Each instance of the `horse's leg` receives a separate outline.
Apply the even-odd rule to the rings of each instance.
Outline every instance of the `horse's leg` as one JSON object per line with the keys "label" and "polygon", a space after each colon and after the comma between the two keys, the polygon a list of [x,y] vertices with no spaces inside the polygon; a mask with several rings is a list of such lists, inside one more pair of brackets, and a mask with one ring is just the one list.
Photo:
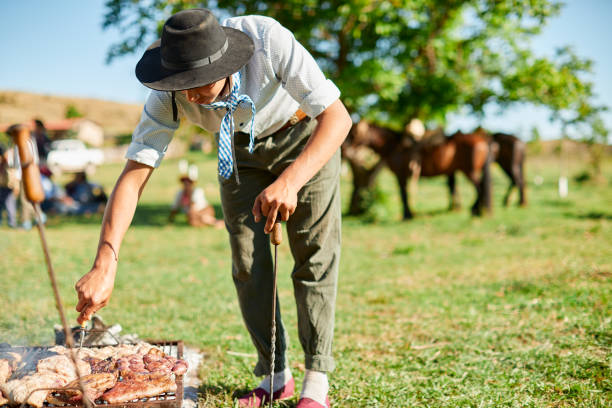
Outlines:
{"label": "horse's leg", "polygon": [[408,193],[408,207],[410,208],[411,204],[414,204],[414,202],[410,202],[410,200],[414,200],[418,195],[418,183],[420,176],[421,171],[421,167],[419,162],[415,160],[411,160],[409,163],[409,169],[411,174],[409,178],[407,191]]}
{"label": "horse's leg", "polygon": [[[489,147],[487,154],[485,162],[481,170],[481,177],[479,183],[479,194],[480,192],[479,206],[485,208],[486,213],[491,213],[492,207],[492,187],[491,164],[493,160],[493,153]],[[479,207],[479,216],[481,212]]]}
{"label": "horse's leg", "polygon": [[519,206],[524,207],[527,205],[527,197],[525,194],[525,175],[523,172],[523,167],[522,164],[519,173]]}
{"label": "horse's leg", "polygon": [[456,181],[455,174],[454,172],[448,175],[447,182],[449,190],[450,199],[450,203],[449,210],[454,211],[459,210],[461,207],[460,198],[459,193],[456,187]]}
{"label": "horse's leg", "polygon": [[508,206],[509,201],[512,190],[515,184],[512,169],[512,164],[507,161],[509,160],[504,160],[502,161],[498,161],[499,165],[510,181],[508,188],[502,202],[504,207]]}
{"label": "horse's leg", "polygon": [[513,179],[511,177],[511,181],[508,187],[506,194],[504,195],[503,202],[503,206],[506,207],[508,206],[511,193],[514,187],[515,183]]}
{"label": "horse's leg", "polygon": [[525,193],[525,182],[524,175],[523,156],[520,161],[520,162],[517,167],[518,167],[518,174],[517,183],[519,191],[519,206],[525,206],[527,205],[527,201]]}
{"label": "horse's leg", "polygon": [[490,157],[488,157],[481,171],[480,177],[478,177],[478,172],[473,168],[469,173],[465,173],[469,180],[471,181],[475,188],[477,193],[476,199],[471,208],[472,215],[477,216],[483,215],[483,206],[488,213],[491,211],[491,185],[490,162]]}
{"label": "horse's leg", "polygon": [[482,213],[481,209],[482,193],[482,187],[480,181],[476,176],[475,172],[471,172],[470,174],[466,174],[468,178],[473,184],[476,191],[476,199],[473,204],[471,208],[471,212],[473,216],[480,216]]}
{"label": "horse's leg", "polygon": [[409,200],[406,186],[407,182],[407,178],[398,176],[397,177],[403,208],[403,216],[404,220],[412,219],[413,215],[410,209],[409,204]]}

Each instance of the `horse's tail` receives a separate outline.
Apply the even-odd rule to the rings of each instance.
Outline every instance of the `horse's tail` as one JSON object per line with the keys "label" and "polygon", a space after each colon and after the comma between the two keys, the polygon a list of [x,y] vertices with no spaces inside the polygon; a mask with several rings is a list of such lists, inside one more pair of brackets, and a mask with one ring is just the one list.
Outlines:
{"label": "horse's tail", "polygon": [[486,212],[490,213],[492,209],[492,182],[491,167],[492,163],[495,159],[496,154],[498,147],[497,143],[493,142],[494,143],[488,143],[488,150],[486,159],[482,169],[482,173],[480,183],[480,187],[482,196],[482,200],[481,205],[485,210]]}

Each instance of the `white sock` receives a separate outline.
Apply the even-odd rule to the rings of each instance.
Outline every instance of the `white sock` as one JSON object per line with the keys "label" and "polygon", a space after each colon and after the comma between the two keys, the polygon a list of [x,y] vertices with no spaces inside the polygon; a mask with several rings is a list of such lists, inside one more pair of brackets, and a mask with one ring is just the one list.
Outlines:
{"label": "white sock", "polygon": [[[275,393],[277,391],[286,385],[292,377],[289,367],[284,370],[285,371],[274,373],[274,383],[273,385]],[[270,377],[268,374],[261,382],[258,387],[264,389],[268,393],[270,393]]]}
{"label": "white sock", "polygon": [[324,406],[326,406],[326,399],[329,389],[329,385],[327,375],[326,373],[312,370],[306,370],[300,398],[310,398]]}

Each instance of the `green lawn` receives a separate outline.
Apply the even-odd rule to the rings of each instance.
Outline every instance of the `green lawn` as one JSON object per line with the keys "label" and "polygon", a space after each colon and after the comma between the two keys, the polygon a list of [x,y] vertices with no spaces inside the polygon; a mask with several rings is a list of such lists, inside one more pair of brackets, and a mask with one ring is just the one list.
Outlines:
{"label": "green lawn", "polygon": [[[559,165],[552,159],[531,160],[528,164],[528,208],[502,208],[499,203],[508,182],[495,167],[495,210],[491,217],[476,219],[467,215],[474,193],[463,177],[459,177],[464,210],[448,214],[445,179],[421,180],[415,206],[416,220],[401,223],[399,197],[392,175],[383,171],[378,184],[385,199],[374,208],[377,224],[346,217],[343,224],[343,254],[338,295],[335,346],[338,369],[330,375],[332,404],[338,407],[607,407],[612,405],[612,162],[606,162],[607,185],[570,184],[570,196],[564,200],[556,196],[556,181]],[[170,204],[178,187],[178,162],[169,159],[155,172],[148,185],[120,253],[119,273],[111,302],[100,314],[107,322],[120,323],[126,332],[135,332],[145,338],[181,339],[204,350],[202,407],[232,406],[232,395],[259,383],[250,373],[255,363],[254,351],[240,317],[230,273],[230,254],[225,230],[191,229],[180,216],[174,225],[165,224]],[[47,344],[53,342],[52,327],[58,319],[36,230],[15,232],[0,226],[0,342]],[[97,244],[100,217],[49,219],[47,234],[69,320],[76,318],[74,284],[90,267]],[[279,290],[285,323],[291,339],[290,358],[298,381],[304,368],[297,334],[290,273],[292,265],[288,244],[279,248]],[[201,183],[220,214],[214,157],[191,154],[200,167]],[[94,178],[110,189],[122,167],[118,164],[101,167]],[[348,197],[350,182],[348,173],[343,180],[343,197]],[[583,168],[581,163],[570,163],[569,175]],[[537,187],[531,181],[539,174],[545,182]],[[296,400],[278,406],[295,407]]]}

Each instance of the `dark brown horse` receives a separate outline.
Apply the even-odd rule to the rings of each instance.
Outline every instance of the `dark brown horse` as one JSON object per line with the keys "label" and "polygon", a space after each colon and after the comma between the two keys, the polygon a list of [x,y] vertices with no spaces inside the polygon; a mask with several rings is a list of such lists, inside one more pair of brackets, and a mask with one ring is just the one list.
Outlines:
{"label": "dark brown horse", "polygon": [[[418,142],[408,135],[362,121],[352,127],[348,142],[353,146],[366,145],[378,153],[396,177],[400,190],[404,214],[404,219],[411,219],[413,215],[410,209],[407,188],[407,182],[412,177],[431,177],[441,175],[451,176],[457,171],[463,172],[476,188],[477,198],[472,207],[472,214],[481,215],[483,208],[490,211],[491,201],[491,185],[489,167],[491,157],[489,145],[486,136],[480,133],[466,134],[457,133],[450,137],[443,137],[440,144],[430,142],[429,138],[422,142]],[[451,196],[451,202],[455,198]]]}
{"label": "dark brown horse", "polygon": [[[496,133],[491,136],[481,128],[477,128],[474,132],[479,133],[486,136],[490,142],[490,148],[494,159],[500,166],[510,180],[510,184],[503,199],[503,205],[508,206],[510,195],[515,186],[519,189],[519,205],[524,207],[527,203],[525,192],[524,171],[524,162],[526,154],[526,144],[514,135],[502,133]],[[459,209],[460,205],[460,199],[455,187],[455,174],[448,175],[448,184],[452,200],[451,209]]]}
{"label": "dark brown horse", "polygon": [[525,192],[524,169],[524,162],[526,154],[526,144],[514,135],[502,133],[496,133],[491,136],[493,140],[498,146],[495,161],[497,162],[509,178],[511,182],[505,195],[503,201],[504,206],[508,206],[510,196],[512,189],[516,186],[519,192],[519,200],[518,204],[524,207],[527,203]]}

